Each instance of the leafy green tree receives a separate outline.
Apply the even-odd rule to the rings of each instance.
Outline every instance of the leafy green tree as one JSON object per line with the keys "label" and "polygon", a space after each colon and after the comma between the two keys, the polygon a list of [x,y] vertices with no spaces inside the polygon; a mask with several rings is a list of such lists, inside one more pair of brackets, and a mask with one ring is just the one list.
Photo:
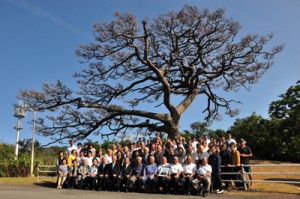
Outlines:
{"label": "leafy green tree", "polygon": [[[95,40],[88,44],[80,46],[76,53],[88,67],[74,75],[79,85],[78,90],[74,91],[60,81],[54,84],[44,84],[42,91],[28,90],[22,90],[18,96],[37,111],[47,111],[48,115],[46,122],[43,118],[37,119],[38,130],[41,134],[53,137],[56,142],[68,138],[83,139],[93,133],[107,136],[116,134],[149,131],[166,133],[171,139],[179,134],[180,118],[200,94],[207,99],[200,107],[206,115],[205,120],[210,121],[218,117],[219,109],[223,109],[231,116],[237,114],[237,110],[232,110],[230,104],[235,101],[218,95],[220,88],[227,92],[236,91],[241,87],[248,88],[253,84],[271,67],[275,55],[282,50],[282,45],[271,48],[266,46],[272,38],[271,34],[264,36],[256,34],[238,35],[240,26],[238,22],[230,18],[226,18],[222,9],[211,12],[207,9],[200,10],[194,6],[186,5],[178,12],[173,11],[163,14],[151,20],[145,19],[139,24],[134,15],[128,14],[115,13],[116,19],[106,23],[95,23],[94,28]],[[181,101],[172,100],[175,98]]]}
{"label": "leafy green tree", "polygon": [[204,133],[208,132],[209,128],[208,130],[209,124],[205,122],[195,122],[190,125],[190,126],[194,135],[199,137],[204,135]]}
{"label": "leafy green tree", "polygon": [[269,111],[270,117],[274,120],[278,120],[280,123],[280,127],[278,128],[280,140],[281,140],[280,154],[282,158],[289,158],[287,160],[300,162],[300,144],[299,146],[300,140],[300,79],[295,85],[288,88],[286,92],[278,96],[280,99],[272,102],[269,107]]}
{"label": "leafy green tree", "polygon": [[291,87],[283,94],[279,95],[280,99],[270,103],[269,110],[270,119],[265,119],[260,116],[258,116],[254,113],[248,117],[240,119],[236,119],[233,126],[229,127],[237,139],[243,138],[248,141],[248,145],[252,148],[254,156],[257,158],[272,160],[285,161],[300,162],[300,123],[300,81],[298,81],[296,85]]}
{"label": "leafy green tree", "polygon": [[[24,139],[19,141],[20,153],[22,153],[31,152],[32,146],[32,140],[30,139]],[[35,140],[34,144],[34,148],[36,149],[40,147],[41,145],[39,141],[37,140]]]}

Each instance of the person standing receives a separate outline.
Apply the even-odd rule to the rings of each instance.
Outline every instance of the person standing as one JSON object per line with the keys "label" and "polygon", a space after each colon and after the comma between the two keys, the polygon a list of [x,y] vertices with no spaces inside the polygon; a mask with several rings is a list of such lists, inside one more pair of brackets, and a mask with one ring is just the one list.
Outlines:
{"label": "person standing", "polygon": [[[246,146],[246,142],[244,138],[240,139],[240,148],[239,146],[238,150],[240,154],[240,158],[241,164],[246,165],[250,165],[250,158],[254,157],[253,156],[251,148],[248,146]],[[252,183],[253,177],[251,173],[251,169],[250,166],[242,166],[244,167],[244,171],[247,172],[250,180],[250,186],[252,186]]]}
{"label": "person standing", "polygon": [[77,147],[75,145],[74,141],[72,140],[69,141],[70,145],[69,148],[68,146],[65,152],[66,154],[66,158],[68,161],[69,156],[75,148],[76,152],[77,151]]}
{"label": "person standing", "polygon": [[235,145],[237,144],[236,140],[232,138],[232,133],[229,131],[227,131],[227,138],[226,143],[229,148],[230,146],[230,145],[232,142],[236,144]]}
{"label": "person standing", "polygon": [[[221,164],[223,167],[221,169],[222,173],[226,173],[230,172],[230,168],[228,167],[230,164],[230,150],[227,146],[226,142],[223,142],[225,143],[221,145],[221,149],[219,154],[221,158]],[[222,177],[223,180],[230,180],[231,178],[231,176],[227,174],[223,174]],[[226,189],[230,189],[231,187],[231,182],[227,181],[225,181],[225,185]]]}
{"label": "person standing", "polygon": [[[231,172],[234,172],[235,174],[232,174],[231,177],[233,180],[239,180],[240,174],[236,174],[241,170],[240,165],[240,154],[236,147],[236,144],[233,142],[231,142],[230,147],[231,151],[230,156],[230,165],[236,166],[232,168],[231,167]],[[238,186],[240,185],[240,183],[236,181],[235,181],[235,185]]]}
{"label": "person standing", "polygon": [[221,158],[218,152],[217,151],[217,147],[215,146],[211,146],[210,149],[211,154],[210,155],[208,159],[208,164],[211,165],[212,169],[212,173],[211,175],[216,188],[216,193],[219,194],[223,193],[221,177]]}

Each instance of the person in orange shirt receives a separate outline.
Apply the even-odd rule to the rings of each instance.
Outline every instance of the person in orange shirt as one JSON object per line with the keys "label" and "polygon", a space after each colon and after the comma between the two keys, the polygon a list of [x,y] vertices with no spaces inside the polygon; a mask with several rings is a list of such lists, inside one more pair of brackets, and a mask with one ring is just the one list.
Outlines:
{"label": "person in orange shirt", "polygon": [[[236,174],[236,173],[236,172],[240,172],[241,169],[240,164],[241,164],[240,159],[240,153],[237,149],[236,147],[236,143],[235,142],[231,142],[230,145],[231,152],[230,155],[230,165],[232,166],[236,166],[231,168],[231,172],[234,172],[235,174],[233,174],[228,178],[230,178],[234,180],[240,180],[240,174]],[[234,182],[236,186],[239,186],[239,183],[241,182]]]}
{"label": "person in orange shirt", "polygon": [[236,147],[236,144],[233,142],[231,142],[230,145],[231,152],[230,157],[230,163],[231,165],[240,166],[240,154]]}
{"label": "person in orange shirt", "polygon": [[73,149],[71,153],[68,157],[68,165],[69,167],[73,167],[73,161],[76,160],[77,160],[77,150],[75,149]]}

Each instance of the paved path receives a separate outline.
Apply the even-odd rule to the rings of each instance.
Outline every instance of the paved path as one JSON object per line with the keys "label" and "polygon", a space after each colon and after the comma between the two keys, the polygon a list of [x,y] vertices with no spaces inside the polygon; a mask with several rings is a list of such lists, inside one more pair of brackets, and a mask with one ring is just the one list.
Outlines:
{"label": "paved path", "polygon": [[[192,198],[190,199],[203,198],[199,196],[168,195],[156,194],[128,193],[118,192],[106,192],[102,191],[100,192],[94,191],[74,190],[60,189],[58,190],[52,187],[46,186],[42,184],[30,185],[14,185],[0,184],[0,199],[177,199]],[[239,199],[243,198],[250,199],[261,198],[266,199],[281,198],[300,198],[300,195],[274,194],[260,194],[247,192],[240,193],[242,194],[235,193],[214,194],[210,194],[205,198],[210,199],[230,199],[234,198]]]}

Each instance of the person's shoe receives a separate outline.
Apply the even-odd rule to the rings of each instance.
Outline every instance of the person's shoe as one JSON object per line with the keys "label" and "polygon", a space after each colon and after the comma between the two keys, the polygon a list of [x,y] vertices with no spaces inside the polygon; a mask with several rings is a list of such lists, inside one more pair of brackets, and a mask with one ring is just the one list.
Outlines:
{"label": "person's shoe", "polygon": [[190,192],[185,192],[185,194],[183,194],[189,196],[190,194]]}
{"label": "person's shoe", "polygon": [[206,197],[208,193],[207,191],[203,191],[202,194],[203,197]]}
{"label": "person's shoe", "polygon": [[222,190],[217,190],[216,193],[219,194],[223,194],[225,192]]}

